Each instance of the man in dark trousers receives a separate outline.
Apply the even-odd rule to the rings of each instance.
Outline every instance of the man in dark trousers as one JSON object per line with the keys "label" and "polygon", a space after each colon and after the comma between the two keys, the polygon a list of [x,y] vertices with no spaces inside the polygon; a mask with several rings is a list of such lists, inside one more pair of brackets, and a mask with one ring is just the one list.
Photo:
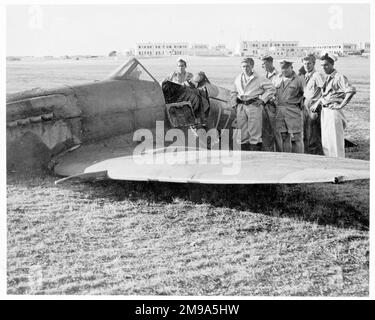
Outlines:
{"label": "man in dark trousers", "polygon": [[[276,119],[276,128],[281,136],[282,152],[288,152],[303,153],[304,149],[303,144],[303,137],[302,104],[304,85],[304,80],[295,73],[292,66],[292,62],[286,60],[280,61],[281,69],[281,74],[275,79],[276,93],[276,104],[278,109]],[[294,147],[292,150],[292,143],[291,138],[293,134],[294,140]]]}

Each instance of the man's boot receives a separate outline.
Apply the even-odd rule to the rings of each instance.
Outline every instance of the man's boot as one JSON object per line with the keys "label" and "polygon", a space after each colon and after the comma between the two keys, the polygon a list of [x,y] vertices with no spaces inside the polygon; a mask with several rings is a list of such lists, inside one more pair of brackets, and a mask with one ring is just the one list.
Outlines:
{"label": "man's boot", "polygon": [[255,144],[250,144],[250,151],[261,151],[262,149],[262,143],[259,143]]}
{"label": "man's boot", "polygon": [[241,151],[251,151],[251,144],[249,143],[243,143],[245,144],[241,144]]}

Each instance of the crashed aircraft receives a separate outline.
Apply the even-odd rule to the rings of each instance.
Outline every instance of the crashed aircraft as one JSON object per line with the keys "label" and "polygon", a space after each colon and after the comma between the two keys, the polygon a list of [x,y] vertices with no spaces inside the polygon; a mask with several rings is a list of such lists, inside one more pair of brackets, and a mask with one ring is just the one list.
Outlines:
{"label": "crashed aircraft", "polygon": [[[52,170],[60,177],[59,183],[70,179],[95,180],[109,179],[122,180],[176,182],[187,183],[245,184],[338,182],[359,179],[369,179],[369,161],[302,154],[267,152],[251,152],[236,150],[231,138],[236,125],[235,114],[229,103],[230,91],[206,82],[200,89],[193,89],[169,82],[160,85],[137,59],[131,59],[102,81],[48,90],[36,89],[7,95],[7,171]],[[148,130],[153,138],[152,143],[145,143],[146,135],[141,139],[135,139],[140,130]],[[203,131],[218,133],[208,136],[199,134]],[[158,130],[157,124],[163,124],[163,130]],[[178,132],[183,132],[183,137],[178,140]],[[194,143],[186,143],[192,136]],[[177,134],[168,138],[171,132]],[[134,150],[142,150],[137,155]]]}

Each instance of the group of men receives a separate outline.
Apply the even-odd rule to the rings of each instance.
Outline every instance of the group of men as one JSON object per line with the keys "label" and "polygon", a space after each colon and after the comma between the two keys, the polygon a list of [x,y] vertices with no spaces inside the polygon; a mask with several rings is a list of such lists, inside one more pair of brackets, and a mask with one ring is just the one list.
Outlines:
{"label": "group of men", "polygon": [[315,68],[316,58],[312,53],[302,58],[304,71],[302,75],[298,75],[293,71],[293,62],[285,60],[280,61],[281,73],[277,71],[273,64],[273,58],[268,55],[262,57],[262,65],[266,72],[265,76],[257,74],[254,70],[254,61],[251,57],[244,58],[241,62],[242,71],[235,80],[233,90],[231,94],[231,106],[236,109],[237,117],[237,126],[241,134],[241,149],[252,151],[271,151],[322,154],[332,157],[345,157],[344,132],[346,125],[346,120],[342,109],[346,106],[356,92],[355,88],[349,83],[347,78],[335,70],[334,65],[337,58],[333,55],[327,53],[320,57],[321,64],[324,74],[320,73]]}
{"label": "group of men", "polygon": [[[293,62],[284,59],[280,63],[281,72],[277,71],[273,64],[273,57],[267,54],[261,58],[265,75],[261,75],[254,71],[254,60],[250,57],[243,58],[241,62],[242,72],[236,77],[230,101],[231,105],[236,111],[236,119],[241,149],[249,151],[269,151],[303,153],[322,154],[332,157],[345,157],[344,130],[346,126],[346,120],[342,109],[346,106],[356,92],[355,88],[350,84],[347,78],[335,69],[336,56],[327,53],[319,57],[324,74],[315,70],[316,57],[312,54],[307,55],[302,59],[303,67],[297,75],[293,68]],[[195,76],[186,71],[186,61],[178,59],[178,70],[170,75],[166,80],[178,83],[198,83],[202,77],[201,73]]]}

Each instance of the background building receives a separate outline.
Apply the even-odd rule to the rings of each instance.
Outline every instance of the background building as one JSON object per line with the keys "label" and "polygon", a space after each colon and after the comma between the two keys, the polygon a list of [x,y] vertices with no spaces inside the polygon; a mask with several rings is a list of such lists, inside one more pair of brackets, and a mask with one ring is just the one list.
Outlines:
{"label": "background building", "polygon": [[183,56],[187,55],[202,56],[222,56],[231,55],[233,51],[227,48],[226,48],[225,44],[219,44],[215,46],[211,47],[207,44],[201,43],[196,43],[191,45],[190,47],[188,43],[150,43],[137,43],[135,47],[134,53],[136,56],[145,57],[172,56],[171,55]]}
{"label": "background building", "polygon": [[[259,57],[265,54],[269,54],[276,58],[289,57],[300,57],[309,53],[313,53],[318,55],[322,52],[327,52],[335,54],[339,56],[358,55],[363,54],[368,55],[370,51],[370,42],[357,43],[343,43],[325,44],[310,46],[300,46],[298,41],[239,41],[234,52],[223,44],[218,44],[211,47],[205,43],[195,43],[190,46],[188,42],[174,43],[138,43],[133,51],[129,51],[125,54],[129,56],[133,55],[143,57],[158,57],[175,55],[180,56],[185,56],[189,55],[198,56],[229,56],[231,55]],[[121,52],[122,56],[125,53]]]}
{"label": "background building", "polygon": [[136,44],[135,51],[135,56],[159,56],[182,55],[187,55],[189,52],[188,43],[183,42],[181,43],[140,43]]}
{"label": "background building", "polygon": [[313,46],[314,49],[319,52],[327,52],[335,54],[340,56],[344,56],[349,55],[358,51],[358,45],[354,43],[341,43],[339,44],[319,45]]}
{"label": "background building", "polygon": [[258,57],[264,54],[270,54],[274,56],[295,56],[297,53],[298,41],[275,41],[269,40],[271,41],[240,41],[236,49],[236,54],[242,56],[254,56]]}
{"label": "background building", "polygon": [[301,57],[305,56],[309,54],[313,54],[318,55],[320,51],[319,50],[312,46],[298,46],[296,49],[296,56]]}
{"label": "background building", "polygon": [[366,42],[364,45],[364,52],[369,53],[370,51],[370,42]]}
{"label": "background building", "polygon": [[233,50],[226,48],[226,45],[224,44],[218,44],[212,48],[218,55],[221,55],[228,56],[233,54]]}
{"label": "background building", "polygon": [[208,44],[192,44],[190,48],[189,52],[191,55],[200,56],[210,55],[210,51],[209,46]]}
{"label": "background building", "polygon": [[359,50],[362,50],[363,53],[370,53],[370,42],[363,42],[365,43],[360,43],[359,46]]}
{"label": "background building", "polygon": [[327,52],[335,54],[339,56],[344,56],[361,54],[361,48],[365,54],[370,51],[370,43],[366,42],[359,45],[355,43],[341,43],[320,45],[308,46],[299,46],[298,41],[273,41],[240,41],[237,46],[236,51],[236,55],[245,56],[251,56],[258,57],[265,54],[269,54],[275,57],[290,57],[297,56],[297,57],[312,53],[318,54],[322,52]]}
{"label": "background building", "polygon": [[232,50],[226,48],[225,44],[218,44],[214,46],[211,47],[210,48],[208,44],[193,44],[190,48],[190,54],[196,56],[227,56],[232,54]]}

